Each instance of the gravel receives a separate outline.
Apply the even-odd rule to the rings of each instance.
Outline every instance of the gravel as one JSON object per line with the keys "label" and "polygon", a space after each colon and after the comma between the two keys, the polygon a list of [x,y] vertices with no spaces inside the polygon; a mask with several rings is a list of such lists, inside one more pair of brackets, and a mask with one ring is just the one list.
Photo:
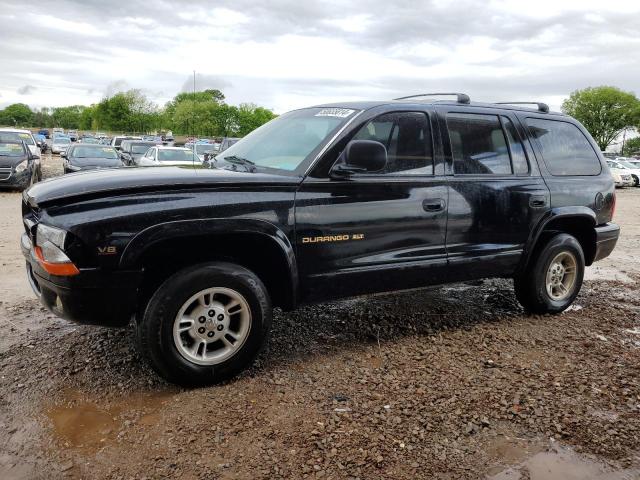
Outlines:
{"label": "gravel", "polygon": [[[310,306],[293,313],[276,312],[270,344],[250,370],[224,385],[196,390],[179,389],[162,381],[144,364],[134,348],[132,331],[78,326],[53,318],[33,300],[0,303],[0,316],[21,329],[0,352],[0,478],[89,478],[130,479],[297,478],[353,479],[478,478],[516,466],[526,479],[526,468],[517,466],[536,453],[559,445],[596,460],[603,469],[629,469],[630,478],[640,478],[640,320],[640,270],[626,267],[627,281],[587,281],[573,309],[557,316],[525,316],[514,297],[510,280],[491,280]],[[2,333],[9,333],[10,323],[1,322]]]}

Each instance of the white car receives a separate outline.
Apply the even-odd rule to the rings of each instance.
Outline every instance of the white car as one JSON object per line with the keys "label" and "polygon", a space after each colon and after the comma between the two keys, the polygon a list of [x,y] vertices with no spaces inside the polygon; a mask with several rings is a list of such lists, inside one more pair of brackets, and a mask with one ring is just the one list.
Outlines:
{"label": "white car", "polygon": [[154,166],[185,165],[202,165],[202,163],[198,157],[191,149],[182,147],[156,146],[149,149],[141,158],[134,160],[136,166]]}
{"label": "white car", "polygon": [[618,163],[612,160],[607,160],[607,165],[608,165],[615,183],[615,187],[619,187],[634,186],[634,180],[631,174],[625,169],[619,167]]}
{"label": "white car", "polygon": [[5,141],[24,141],[29,148],[32,154],[39,157],[41,153],[40,149],[35,140],[31,131],[29,130],[9,128],[0,128],[0,137]]}
{"label": "white car", "polygon": [[609,161],[615,166],[613,167],[624,171],[632,176],[634,183],[636,187],[640,186],[640,165],[632,163],[630,160],[634,160],[623,157],[618,157],[614,160]]}
{"label": "white car", "polygon": [[65,153],[71,144],[71,139],[68,137],[59,135],[54,137],[51,148],[51,152],[60,154]]}
{"label": "white car", "polygon": [[209,143],[199,142],[195,143],[188,143],[184,146],[192,150],[195,148],[196,154],[201,161],[205,161],[205,153],[213,154],[217,153],[220,147],[220,143]]}

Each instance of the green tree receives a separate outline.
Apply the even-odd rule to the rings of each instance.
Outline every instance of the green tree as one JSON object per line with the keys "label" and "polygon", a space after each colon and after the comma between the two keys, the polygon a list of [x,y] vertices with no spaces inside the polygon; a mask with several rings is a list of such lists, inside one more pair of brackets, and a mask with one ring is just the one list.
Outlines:
{"label": "green tree", "polygon": [[640,136],[628,139],[627,139],[624,146],[623,155],[626,156],[640,155]]}
{"label": "green tree", "polygon": [[244,136],[260,126],[276,117],[274,113],[269,110],[250,103],[243,103],[238,106],[237,116],[238,130],[237,134],[240,136]]}
{"label": "green tree", "polygon": [[69,129],[78,129],[80,125],[80,121],[83,110],[88,107],[80,105],[72,105],[74,106],[58,107],[53,109],[52,118],[54,126]]}
{"label": "green tree", "polygon": [[14,126],[31,126],[33,119],[33,112],[29,107],[29,106],[23,103],[16,103],[8,106],[4,109],[0,111],[0,124]]}
{"label": "green tree", "polygon": [[591,87],[572,92],[569,98],[562,103],[562,111],[572,116],[581,122],[590,133],[603,152],[624,130],[640,123],[640,102],[635,95],[611,86],[601,86],[599,87]]}

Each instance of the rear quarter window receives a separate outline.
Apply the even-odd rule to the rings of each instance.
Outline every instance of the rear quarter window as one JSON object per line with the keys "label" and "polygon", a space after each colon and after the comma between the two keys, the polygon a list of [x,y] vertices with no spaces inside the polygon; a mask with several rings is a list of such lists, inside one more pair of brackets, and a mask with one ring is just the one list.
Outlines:
{"label": "rear quarter window", "polygon": [[599,158],[588,139],[576,125],[568,122],[535,118],[527,118],[526,122],[530,134],[539,147],[545,164],[552,175],[557,176],[591,176],[601,174],[601,164]]}

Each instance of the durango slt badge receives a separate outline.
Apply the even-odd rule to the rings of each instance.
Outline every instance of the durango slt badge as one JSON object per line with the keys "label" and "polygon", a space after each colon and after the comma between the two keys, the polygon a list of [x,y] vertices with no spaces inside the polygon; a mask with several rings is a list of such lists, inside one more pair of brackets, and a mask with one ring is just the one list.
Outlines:
{"label": "durango slt badge", "polygon": [[354,235],[346,234],[340,235],[321,236],[311,237],[302,237],[302,243],[309,243],[332,242],[353,240],[360,240],[364,239],[364,234],[352,234]]}

